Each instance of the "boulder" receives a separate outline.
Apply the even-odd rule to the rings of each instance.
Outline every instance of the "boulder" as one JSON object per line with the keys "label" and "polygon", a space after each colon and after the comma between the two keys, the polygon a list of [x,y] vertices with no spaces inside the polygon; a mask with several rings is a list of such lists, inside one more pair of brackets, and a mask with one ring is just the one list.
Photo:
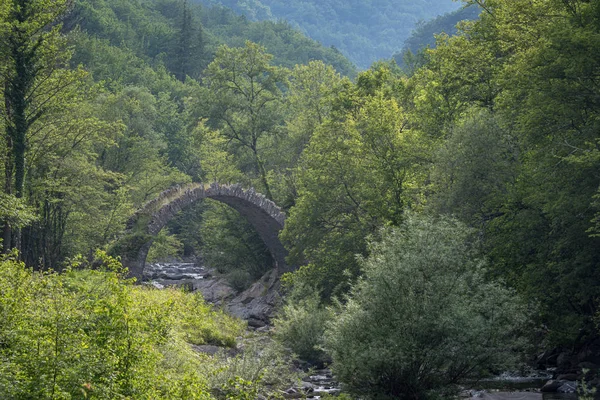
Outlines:
{"label": "boulder", "polygon": [[577,389],[577,382],[565,381],[557,390],[558,393],[576,393]]}
{"label": "boulder", "polygon": [[563,382],[555,380],[549,380],[549,381],[545,383],[543,387],[539,390],[542,392],[557,392],[558,388],[560,388],[563,384]]}
{"label": "boulder", "polygon": [[576,358],[578,362],[589,362],[600,366],[600,339],[595,339],[595,340],[587,342],[581,347],[577,353]]}
{"label": "boulder", "polygon": [[560,381],[576,381],[580,379],[580,378],[579,374],[575,373],[569,373],[565,374],[562,374],[558,375],[556,379]]}
{"label": "boulder", "polygon": [[192,347],[195,351],[213,356],[214,355],[222,349],[221,347],[212,345],[192,345]]}
{"label": "boulder", "polygon": [[252,327],[261,327],[266,325],[274,315],[276,306],[280,304],[282,300],[279,294],[280,283],[278,274],[276,270],[272,270],[263,276],[259,281],[254,283],[251,287],[233,298],[228,303],[227,307],[229,312],[233,315],[252,322]]}

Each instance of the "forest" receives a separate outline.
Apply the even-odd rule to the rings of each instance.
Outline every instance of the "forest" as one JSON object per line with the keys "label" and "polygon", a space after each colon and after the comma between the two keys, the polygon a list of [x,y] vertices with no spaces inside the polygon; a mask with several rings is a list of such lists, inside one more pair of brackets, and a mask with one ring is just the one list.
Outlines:
{"label": "forest", "polygon": [[[240,399],[277,398],[297,377],[290,370],[290,358],[314,365],[329,365],[344,389],[341,399],[454,399],[465,383],[534,365],[540,354],[554,354],[557,368],[599,386],[600,348],[597,308],[600,284],[600,2],[585,0],[463,0],[470,13],[453,31],[436,35],[434,46],[411,53],[414,44],[407,40],[403,63],[382,59],[361,72],[339,51],[308,38],[286,21],[254,21],[223,7],[168,0],[0,0],[0,143],[2,252],[0,268],[0,397],[8,399]],[[261,193],[288,214],[279,237],[289,252],[287,262],[298,269],[281,277],[285,301],[273,323],[274,343],[264,350],[259,339],[243,339],[248,354],[208,356],[194,351],[194,346],[213,345],[234,350],[244,333],[244,323],[205,303],[201,295],[176,289],[155,290],[132,279],[119,261],[119,241],[133,212],[172,186],[193,182],[237,183]],[[273,259],[256,231],[234,209],[208,199],[183,211],[155,237],[147,261],[199,255],[241,291],[273,268]],[[424,34],[432,25],[423,24],[412,39]]]}
{"label": "forest", "polygon": [[[455,11],[460,8],[460,3],[450,0],[423,0],[419,1],[407,0],[296,0],[291,2],[282,0],[197,0],[203,4],[210,5],[219,4],[230,8],[254,21],[271,20],[286,20],[308,36],[328,46],[333,46],[340,51],[361,69],[367,69],[373,62],[390,57],[401,50],[406,39],[411,36],[411,32],[421,22]],[[453,23],[448,28],[453,28]]]}

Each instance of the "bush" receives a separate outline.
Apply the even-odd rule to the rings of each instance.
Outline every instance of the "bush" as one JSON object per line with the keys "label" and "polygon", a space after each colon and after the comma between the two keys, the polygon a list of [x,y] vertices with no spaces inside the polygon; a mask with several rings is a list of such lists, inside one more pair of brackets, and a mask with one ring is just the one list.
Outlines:
{"label": "bush", "polygon": [[486,281],[484,263],[473,245],[471,233],[465,226],[451,219],[435,219],[408,215],[404,227],[383,231],[381,243],[372,243],[369,257],[360,261],[365,276],[352,289],[348,300],[325,332],[325,348],[332,356],[334,373],[350,390],[369,398],[431,399],[447,395],[462,378],[479,377],[491,368],[500,371],[515,360],[513,351],[520,345],[521,330],[525,325],[526,317],[525,308],[515,294],[498,283]]}
{"label": "bush", "polygon": [[242,352],[233,357],[221,352],[216,355],[214,360],[215,364],[208,366],[207,374],[210,378],[209,382],[214,394],[218,399],[235,400],[253,400],[259,398],[279,399],[282,391],[297,383],[300,379],[300,375],[292,366],[292,361],[289,353],[278,343],[267,337],[258,336],[245,338]]}
{"label": "bush", "polygon": [[208,378],[201,370],[206,364],[205,358],[193,351],[189,343],[207,343],[233,345],[243,329],[243,324],[221,313],[212,311],[198,295],[188,294],[173,289],[160,291],[132,285],[130,280],[122,279],[123,270],[117,261],[98,252],[95,270],[73,270],[69,268],[63,273],[35,273],[13,258],[0,259],[0,371],[0,398],[66,399],[71,398],[105,399],[109,398],[162,399],[211,399]]}
{"label": "bush", "polygon": [[245,270],[241,269],[235,269],[226,274],[226,279],[230,286],[237,292],[241,292],[249,288],[253,281],[250,273]]}
{"label": "bush", "polygon": [[314,289],[303,286],[295,288],[293,292],[286,297],[286,303],[278,316],[274,321],[275,331],[275,337],[286,346],[290,348],[300,359],[315,364],[321,364],[329,359],[322,349],[325,324],[332,318],[332,313],[321,304],[319,293]]}

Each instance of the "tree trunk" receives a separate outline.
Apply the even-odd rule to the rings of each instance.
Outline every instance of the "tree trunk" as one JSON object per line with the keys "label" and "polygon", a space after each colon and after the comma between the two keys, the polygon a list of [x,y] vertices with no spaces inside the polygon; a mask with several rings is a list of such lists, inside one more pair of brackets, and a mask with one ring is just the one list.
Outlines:
{"label": "tree trunk", "polygon": [[[12,191],[13,163],[12,144],[12,140],[10,136],[6,134],[6,141],[7,151],[5,163],[5,173],[4,192],[10,195]],[[8,253],[12,247],[12,229],[8,221],[5,221],[3,225],[3,249],[4,253]]]}

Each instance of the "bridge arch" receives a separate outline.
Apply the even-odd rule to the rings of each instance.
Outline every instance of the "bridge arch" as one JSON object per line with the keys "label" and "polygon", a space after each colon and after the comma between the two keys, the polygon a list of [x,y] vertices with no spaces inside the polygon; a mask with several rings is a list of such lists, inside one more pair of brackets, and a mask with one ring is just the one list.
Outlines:
{"label": "bridge arch", "polygon": [[251,188],[245,191],[240,184],[226,185],[215,183],[208,185],[200,183],[194,183],[173,187],[163,192],[155,199],[147,203],[130,218],[127,224],[124,236],[118,243],[115,252],[120,255],[123,265],[128,268],[131,276],[141,280],[148,252],[155,237],[166,224],[182,210],[191,205],[206,198],[214,199],[230,206],[236,210],[251,223],[267,247],[273,258],[276,269],[281,273],[293,270],[285,262],[287,252],[279,239],[278,234],[284,226],[286,215],[276,204]]}

